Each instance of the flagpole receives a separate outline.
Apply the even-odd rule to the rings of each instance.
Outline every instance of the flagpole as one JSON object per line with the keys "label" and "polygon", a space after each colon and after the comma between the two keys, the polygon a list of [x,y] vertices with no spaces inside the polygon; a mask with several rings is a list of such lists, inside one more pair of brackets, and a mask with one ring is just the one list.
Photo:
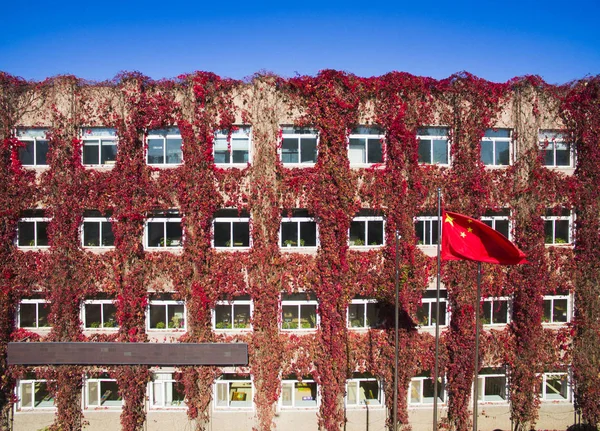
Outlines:
{"label": "flagpole", "polygon": [[398,347],[399,315],[399,239],[399,233],[397,229],[395,232],[395,329],[394,348],[395,352],[394,373],[394,394],[393,417],[393,425],[392,430],[395,431],[397,430],[398,407],[398,372],[399,354]]}
{"label": "flagpole", "polygon": [[477,431],[478,407],[478,379],[479,357],[479,340],[480,332],[479,328],[480,310],[481,286],[482,267],[481,262],[478,262],[477,279],[477,296],[475,308],[475,322],[476,326],[475,345],[474,374],[473,408],[473,431]]}
{"label": "flagpole", "polygon": [[440,242],[442,222],[441,221],[441,188],[437,188],[437,208],[438,224],[437,247],[437,270],[436,293],[436,310],[435,317],[436,315],[435,334],[435,359],[433,380],[434,388],[433,420],[433,431],[437,431],[438,427],[438,387],[439,361],[439,318],[440,311],[439,307],[440,303],[440,285],[441,263]]}

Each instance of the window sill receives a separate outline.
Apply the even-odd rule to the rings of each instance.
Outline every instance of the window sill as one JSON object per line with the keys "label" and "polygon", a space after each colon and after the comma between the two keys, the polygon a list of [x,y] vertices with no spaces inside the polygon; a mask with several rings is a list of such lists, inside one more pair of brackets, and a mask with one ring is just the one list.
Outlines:
{"label": "window sill", "polygon": [[365,169],[369,168],[378,169],[385,169],[387,163],[383,162],[381,163],[351,163],[350,166],[351,169]]}
{"label": "window sill", "polygon": [[348,245],[348,246],[350,250],[363,251],[375,250],[383,248],[386,244],[380,244],[376,245]]}
{"label": "window sill", "polygon": [[246,168],[251,166],[251,162],[246,162],[248,163],[241,163],[221,164],[214,163],[215,168],[223,170],[234,169],[242,169],[240,170],[246,169]]}

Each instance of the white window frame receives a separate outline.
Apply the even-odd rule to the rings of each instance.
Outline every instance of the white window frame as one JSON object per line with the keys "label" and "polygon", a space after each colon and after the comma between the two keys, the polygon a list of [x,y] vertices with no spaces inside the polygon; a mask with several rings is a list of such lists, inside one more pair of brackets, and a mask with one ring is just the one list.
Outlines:
{"label": "white window frame", "polygon": [[[255,392],[252,376],[249,375],[247,379],[237,379],[227,378],[226,375],[222,375],[215,380],[213,387],[213,406],[214,410],[254,410],[254,390]],[[242,391],[245,395],[246,400],[232,400],[233,394],[238,391],[231,392],[236,388],[231,386],[242,382],[245,384],[250,383],[250,397],[246,390]],[[223,386],[225,388],[227,395],[226,405],[218,405],[224,401],[219,399],[219,393],[223,390]]]}
{"label": "white window frame", "polygon": [[[281,391],[279,399],[279,408],[282,410],[314,410],[318,408],[320,404],[320,387],[314,379],[309,378],[300,380],[296,379],[282,379],[281,384]],[[314,404],[308,405],[297,405],[297,402],[306,401],[313,401],[313,400],[296,400],[297,385],[302,385],[304,386],[309,384],[316,386],[316,400],[314,400]],[[284,392],[290,395],[290,399],[291,405],[284,405]]]}
{"label": "white window frame", "polygon": [[[281,321],[280,325],[282,331],[287,332],[315,332],[319,327],[320,323],[319,308],[317,299],[297,300],[293,300],[281,299],[281,306],[280,313]],[[285,328],[285,323],[283,313],[283,306],[294,306],[298,307],[297,311],[298,319],[298,328]],[[302,306],[315,306],[315,327],[303,328],[302,325]]]}
{"label": "white window frame", "polygon": [[[437,234],[434,238],[434,233],[433,224],[439,225],[439,221],[437,216],[429,215],[423,215],[414,217],[415,231],[415,236],[417,239],[417,244],[419,247],[436,246],[438,241]],[[419,244],[420,240],[417,235],[417,229],[416,225],[422,222],[424,235],[429,238],[425,238],[425,243]]]}
{"label": "white window frame", "polygon": [[[118,331],[119,327],[118,322],[115,315],[115,326],[105,326],[106,321],[105,318],[105,309],[104,305],[111,305],[116,307],[115,302],[110,299],[90,299],[82,302],[81,309],[81,319],[84,330],[89,331]],[[101,305],[101,317],[100,326],[96,327],[86,326],[86,305]]]}
{"label": "white window frame", "polygon": [[[496,221],[508,221],[508,234],[507,239],[512,240],[512,223],[511,219],[509,215],[493,215],[491,216],[483,215],[480,220],[489,226],[496,231]],[[491,222],[489,224],[485,222]]]}
{"label": "white window frame", "polygon": [[[510,323],[512,314],[512,297],[488,297],[482,299],[481,309],[481,316],[482,322],[484,318],[488,320],[489,323],[483,323],[485,326],[504,326]],[[506,313],[506,323],[494,323],[494,315],[499,312],[495,310],[497,302],[506,302],[507,309]],[[491,304],[488,316],[485,316],[486,312],[485,308],[485,304]]]}
{"label": "white window frame", "polygon": [[[146,309],[146,327],[147,331],[156,332],[164,332],[166,331],[171,332],[175,331],[180,332],[185,332],[187,329],[187,309],[185,301],[160,299],[150,299]],[[164,316],[165,328],[151,328],[151,317],[150,312],[151,306],[164,306]],[[169,327],[169,306],[183,306],[183,325],[179,327]]]}
{"label": "white window frame", "polygon": [[[544,235],[546,222],[552,222],[552,228],[553,232],[552,237],[552,242],[546,242],[546,236],[544,239],[546,246],[569,246],[573,245],[573,236],[574,216],[572,211],[570,211],[568,216],[560,215],[552,215],[548,216],[546,215],[542,216],[544,223]],[[568,227],[569,235],[568,242],[564,243],[560,242],[556,242],[556,221],[564,221],[568,221]]]}
{"label": "white window frame", "polygon": [[[320,246],[319,237],[319,227],[313,217],[297,217],[294,216],[290,217],[282,217],[280,224],[279,235],[279,245],[281,249],[285,249],[290,248],[294,249],[298,248],[315,249]],[[301,223],[306,222],[315,223],[316,228],[315,231],[315,246],[310,246],[302,245],[301,232]],[[290,243],[282,244],[282,237],[283,223],[297,223],[297,237],[296,244]]]}
{"label": "white window frame", "polygon": [[46,164],[37,163],[37,145],[38,141],[45,141],[48,145],[48,150],[50,147],[50,141],[46,136],[50,129],[44,128],[20,128],[16,130],[16,136],[19,141],[24,143],[31,142],[33,143],[33,164],[22,164],[23,166],[30,167],[45,167],[49,166],[46,159]]}
{"label": "white window frame", "polygon": [[[349,408],[385,408],[385,400],[383,386],[381,380],[373,376],[371,377],[353,377],[346,380],[346,385],[345,406]],[[376,382],[378,386],[378,391],[377,398],[365,398],[361,401],[361,384],[366,383],[367,382]],[[355,394],[357,398],[353,400],[350,400],[350,391],[349,387],[352,385],[356,385],[356,389]]]}
{"label": "white window frame", "polygon": [[[574,167],[576,161],[575,146],[573,142],[568,142],[564,139],[565,135],[559,131],[547,130],[540,130],[538,137],[539,146],[540,152],[544,153],[542,158],[544,166],[548,168],[565,169],[570,169]],[[558,165],[556,161],[556,144],[568,146],[569,160],[569,165]],[[547,164],[545,154],[549,149],[550,145],[553,157],[553,164]]]}
{"label": "white window frame", "polygon": [[[92,378],[86,377],[84,384],[84,409],[90,410],[95,409],[102,409],[118,410],[122,409],[124,402],[123,397],[117,393],[117,396],[121,398],[118,405],[111,401],[113,404],[104,404],[107,400],[102,400],[107,391],[102,392],[102,382],[112,382],[117,383],[116,379],[105,377]],[[90,389],[91,385],[98,385],[97,395],[96,404],[91,404]]]}
{"label": "white window frame", "polygon": [[[50,309],[49,311],[50,302],[44,299],[21,299],[18,306],[17,311],[17,327],[27,329],[36,329],[45,328],[49,329],[51,326],[49,321],[47,326],[39,326],[40,319],[39,314],[40,316],[40,307],[45,305],[47,309],[49,315]],[[30,327],[26,327],[22,326],[21,321],[21,304],[36,304],[36,326]]]}
{"label": "white window frame", "polygon": [[[227,250],[233,249],[238,250],[246,250],[252,248],[252,232],[250,220],[250,217],[217,217],[219,216],[213,218],[212,224],[212,228],[211,245],[213,248]],[[215,246],[214,236],[215,228],[215,223],[229,223],[230,235],[229,246]],[[233,231],[234,223],[248,223],[249,236],[248,240],[249,246],[237,245],[233,242],[234,235]]]}
{"label": "white window frame", "polygon": [[[379,248],[385,246],[385,218],[382,216],[357,216],[352,219],[352,222],[361,222],[365,223],[365,238],[362,239],[363,244],[362,245],[354,243],[354,245],[350,238],[350,228],[348,234],[348,245],[353,248]],[[383,235],[381,244],[367,244],[368,226],[370,222],[381,222]]]}
{"label": "white window frame", "polygon": [[[80,228],[81,242],[83,248],[90,248],[94,249],[103,248],[115,248],[115,245],[105,245],[102,243],[103,235],[103,223],[111,223],[111,231],[112,229],[113,219],[106,217],[84,217]],[[99,223],[99,236],[98,241],[100,245],[85,245],[84,228],[84,223]],[[113,233],[113,240],[114,238],[114,231]]]}
{"label": "white window frame", "polygon": [[[433,379],[431,376],[419,375],[411,378],[408,390],[408,405],[412,407],[425,406],[430,407],[434,402],[434,396],[425,398],[423,394],[424,390],[424,381],[431,381],[433,386]],[[441,390],[438,390],[438,403],[444,404],[447,397],[445,384],[445,380],[443,376],[439,376],[438,379],[441,383]],[[413,399],[413,387],[416,387],[417,395],[416,393],[417,398]]]}
{"label": "white window frame", "polygon": [[[152,379],[148,384],[148,391],[149,409],[154,410],[179,410],[186,409],[187,407],[185,399],[179,402],[172,401],[174,391],[176,385],[183,385],[183,383],[175,379],[172,372],[153,372]],[[160,399],[157,400],[156,394],[157,388],[161,392]],[[167,404],[170,397],[171,399],[171,404]]]}
{"label": "white window frame", "polygon": [[[158,215],[147,218],[144,225],[144,248],[151,251],[164,250],[175,250],[182,249],[185,237],[185,233],[182,225],[182,236],[179,244],[175,245],[168,245],[167,230],[167,223],[177,223],[181,225],[182,217],[178,214],[174,215]],[[164,245],[160,246],[149,246],[149,223],[163,223],[163,234],[164,232],[163,241]]]}
{"label": "white window frame", "polygon": [[[43,379],[23,379],[18,381],[17,385],[15,387],[15,394],[18,400],[15,404],[15,412],[37,411],[41,410],[46,411],[51,411],[56,410],[56,405],[53,397],[48,388],[47,380]],[[48,392],[48,394],[37,406],[35,399],[36,385],[45,384]],[[31,406],[23,406],[23,387],[27,385],[30,386],[31,400]],[[52,401],[52,405],[42,404],[47,401],[49,395]]]}
{"label": "white window frame", "polygon": [[[368,324],[368,315],[369,317],[368,308],[371,307],[377,307],[378,303],[377,299],[361,298],[354,298],[349,305],[346,310],[346,316],[347,328],[350,330],[355,330],[372,329],[377,327],[377,322],[373,322],[372,324]],[[362,320],[364,324],[360,326],[352,326],[350,316],[350,305],[364,305]]]}
{"label": "white window frame", "polygon": [[[542,325],[565,325],[571,322],[573,313],[573,303],[570,293],[565,295],[544,295],[543,299],[544,303],[543,305],[545,310],[546,301],[550,301],[550,309],[551,315],[549,321],[544,321],[545,317],[543,313],[542,318]],[[565,322],[556,320],[554,310],[554,302],[557,300],[567,300],[566,320]]]}
{"label": "white window frame", "polygon": [[44,223],[48,223],[48,228],[52,218],[44,217],[23,217],[18,220],[18,223],[34,223],[34,245],[30,245],[26,246],[22,245],[19,245],[19,230],[17,224],[17,236],[15,240],[16,244],[19,249],[48,249],[51,245],[38,245],[38,223],[42,222]]}
{"label": "white window frame", "polygon": [[[447,163],[443,163],[435,162],[432,163],[428,162],[418,162],[422,165],[443,166],[450,166],[451,162],[450,139],[449,141],[448,127],[444,126],[435,126],[424,126],[420,128],[417,132],[416,138],[418,148],[420,145],[421,141],[430,141],[429,148],[429,153],[430,159],[433,159],[434,150],[433,149],[433,141],[446,141],[446,153]],[[424,129],[445,129],[446,133],[443,135],[425,135],[418,132]]]}
{"label": "white window frame", "polygon": [[[480,141],[480,160],[483,165],[487,167],[504,167],[512,165],[512,146],[511,144],[513,133],[512,129],[506,128],[500,128],[496,129],[488,129],[484,132],[487,134],[490,131],[494,132],[500,130],[508,130],[510,136],[508,137],[483,136]],[[508,157],[508,164],[505,165],[501,164],[497,164],[497,159],[498,155],[497,150],[497,143],[507,143],[509,152]],[[481,160],[482,152],[481,144],[485,142],[491,142],[492,146],[492,157],[493,161],[489,164],[485,163]]]}
{"label": "white window frame", "polygon": [[[503,373],[499,372],[493,373],[482,373],[478,374],[477,378],[478,390],[478,403],[509,403],[509,387],[508,380],[506,372]],[[489,378],[497,378],[500,377],[504,378],[504,398],[500,395],[485,395],[485,390],[486,380]],[[505,370],[502,368],[498,368],[498,370]]]}
{"label": "white window frame", "polygon": [[[422,296],[420,308],[426,304],[427,304],[428,311],[427,318],[427,324],[422,325],[417,322],[415,323],[419,324],[419,328],[435,328],[435,325],[436,297],[426,297]],[[444,320],[445,324],[440,324],[440,327],[446,327],[449,323],[450,317],[450,313],[448,305],[448,301],[447,296],[443,298],[442,294],[447,294],[447,289],[441,289],[440,294],[440,314],[445,316]],[[428,290],[426,291],[432,292],[432,290]],[[445,307],[442,305],[445,304]]]}
{"label": "white window frame", "polygon": [[[315,129],[309,128],[299,128],[287,126],[283,126],[281,129],[281,133],[280,144],[278,150],[278,155],[281,162],[285,167],[313,167],[317,162],[302,162],[302,144],[301,146],[302,139],[316,139],[316,159],[318,156],[318,152],[319,138],[318,133]],[[298,162],[283,162],[283,149],[282,147],[284,139],[296,139],[298,147]],[[298,129],[302,132],[306,131],[306,133],[297,133]],[[291,133],[287,131],[293,129],[295,131]]]}
{"label": "white window frame", "polygon": [[[118,150],[118,139],[116,133],[116,129],[112,128],[98,127],[87,127],[80,129],[80,135],[82,142],[82,164],[87,167],[96,167],[111,168],[116,162],[116,160],[103,162],[102,157],[102,150],[103,146],[115,146],[115,155]],[[85,163],[84,158],[84,150],[86,146],[98,146],[98,163]]]}
{"label": "white window frame", "polygon": [[[235,299],[235,298],[231,301],[216,301],[215,307],[212,311],[212,316],[211,317],[213,331],[214,330],[218,332],[227,331],[252,331],[253,305],[253,301],[250,299]],[[235,316],[235,306],[249,306],[249,327],[240,328],[236,327]],[[225,328],[217,328],[218,323],[216,322],[216,318],[217,312],[216,307],[230,307],[230,321],[231,327]]]}
{"label": "white window frame", "polygon": [[[236,130],[232,130],[230,134],[228,130],[222,130],[215,132],[213,147],[213,158],[215,158],[215,148],[218,140],[220,144],[225,139],[227,143],[227,151],[229,158],[229,162],[214,162],[215,166],[222,168],[231,167],[236,167],[240,168],[245,167],[250,164],[252,164],[252,131],[250,126],[246,125],[234,126]],[[233,162],[233,153],[234,149],[232,145],[232,141],[237,139],[247,139],[248,145],[247,150],[248,154],[248,158],[247,162]],[[243,138],[244,134],[246,138]],[[219,147],[219,151],[222,151]]]}
{"label": "white window frame", "polygon": [[[183,142],[180,130],[175,126],[159,129],[154,129],[148,130],[145,139],[146,146],[145,157],[146,164],[149,166],[165,167],[174,166],[179,166],[184,163],[183,154]],[[149,158],[149,152],[148,148],[150,139],[163,139],[163,163],[150,163]],[[181,140],[181,144],[180,148],[181,154],[181,162],[167,162],[167,141],[170,139],[177,139]]]}
{"label": "white window frame", "polygon": [[[381,133],[352,133],[352,131],[348,134],[347,147],[347,152],[351,167],[368,167],[376,165],[385,165],[386,161],[385,140],[385,134]],[[350,144],[352,139],[364,139],[365,141],[363,156],[363,162],[352,162],[350,155]],[[368,162],[368,149],[369,141],[374,139],[378,139],[381,145],[382,161],[380,162]],[[353,130],[371,130],[377,128],[376,126],[360,126]]]}
{"label": "white window frame", "polygon": [[[569,373],[565,372],[545,372],[539,376],[541,379],[541,389],[538,394],[538,395],[542,401],[553,402],[570,402],[571,400],[572,385],[571,384],[571,377]],[[554,394],[548,394],[546,390],[548,386],[547,384],[550,379],[556,377],[560,377],[560,379],[566,386],[566,397],[558,396],[558,397]]]}

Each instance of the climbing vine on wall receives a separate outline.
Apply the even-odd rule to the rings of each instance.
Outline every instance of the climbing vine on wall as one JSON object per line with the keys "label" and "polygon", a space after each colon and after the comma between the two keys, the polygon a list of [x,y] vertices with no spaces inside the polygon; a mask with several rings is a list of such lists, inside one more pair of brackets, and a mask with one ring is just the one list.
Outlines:
{"label": "climbing vine on wall", "polygon": [[[282,376],[311,374],[322,390],[318,418],[321,429],[338,430],[345,422],[344,401],[347,380],[355,372],[368,372],[386,382],[386,407],[393,409],[393,309],[396,256],[401,266],[399,422],[408,424],[407,391],[412,376],[433,369],[433,337],[416,329],[416,311],[434,272],[435,262],[416,245],[414,215],[435,209],[437,188],[441,189],[445,208],[481,217],[487,210],[510,209],[516,243],[525,251],[531,264],[515,268],[484,267],[483,296],[513,296],[513,322],[504,330],[484,332],[481,355],[486,366],[503,366],[510,370],[511,417],[521,429],[535,424],[540,403],[533,389],[544,369],[568,365],[572,355],[577,404],[586,420],[596,425],[600,419],[597,369],[600,302],[597,284],[600,199],[597,192],[600,139],[597,77],[559,88],[532,76],[497,85],[463,72],[441,81],[398,72],[368,79],[327,69],[316,76],[287,79],[259,74],[247,83],[223,78],[201,71],[159,82],[137,73],[126,73],[111,82],[89,84],[73,77],[57,77],[37,84],[1,73],[0,221],[0,404],[5,424],[13,401],[13,388],[23,369],[6,372],[5,348],[9,340],[147,342],[145,316],[150,290],[167,291],[187,302],[187,331],[179,342],[239,341],[248,342],[258,430],[272,429]],[[469,429],[469,405],[474,363],[464,352],[474,350],[475,265],[459,261],[442,267],[453,317],[443,335],[442,364],[449,396],[446,426],[458,430]],[[56,429],[81,429],[84,417],[79,403],[85,368],[59,367],[39,371],[57,400]],[[141,430],[145,420],[145,388],[152,375],[148,368],[136,366],[107,369],[118,382],[125,404],[120,419],[124,430]],[[142,245],[144,222],[152,211],[176,209],[182,214],[185,241],[182,253],[148,252]],[[279,332],[281,292],[312,292],[319,300],[320,325],[316,333],[298,336]],[[226,207],[252,215],[252,248],[246,252],[218,252],[211,247],[213,214]],[[318,223],[320,245],[316,254],[304,255],[279,250],[280,217],[296,208],[306,208]],[[278,156],[282,123],[314,127],[319,133],[318,158],[314,167],[289,169]],[[207,427],[216,368],[184,367],[178,377],[183,384],[189,413],[199,431]],[[573,177],[544,167],[539,156],[538,129],[557,124],[577,146],[577,166]],[[82,167],[80,127],[114,127],[119,138],[116,163],[111,170]],[[211,313],[217,301],[234,299],[237,295],[250,295],[254,304],[251,334],[226,336],[212,332]],[[241,124],[252,125],[252,161],[246,167],[222,169],[213,164],[214,132],[232,133]],[[145,139],[149,130],[176,126],[181,130],[184,164],[162,170],[145,164]],[[376,125],[383,131],[384,164],[358,169],[350,166],[347,151],[347,133],[359,125]],[[84,335],[79,317],[82,300],[102,292],[114,298],[119,329],[114,336]],[[385,246],[365,252],[349,249],[347,236],[353,216],[363,207],[385,214]],[[519,151],[515,163],[502,169],[487,169],[480,160],[480,140],[491,127],[514,127],[512,146]],[[50,221],[48,251],[27,253],[14,245],[18,219],[24,211],[41,207]],[[82,249],[79,229],[85,209],[111,215],[116,248],[100,255]],[[48,168],[35,171],[21,166],[15,128],[21,126],[48,126]],[[557,207],[577,210],[576,247],[545,247],[542,214]],[[44,336],[15,328],[14,317],[19,299],[38,293],[50,303],[50,332]],[[388,304],[383,328],[360,332],[347,330],[346,308],[357,294]],[[448,126],[451,166],[419,164],[418,129],[430,125]],[[542,295],[573,290],[578,307],[573,325],[559,331],[544,330]],[[396,253],[395,232],[402,238]]]}

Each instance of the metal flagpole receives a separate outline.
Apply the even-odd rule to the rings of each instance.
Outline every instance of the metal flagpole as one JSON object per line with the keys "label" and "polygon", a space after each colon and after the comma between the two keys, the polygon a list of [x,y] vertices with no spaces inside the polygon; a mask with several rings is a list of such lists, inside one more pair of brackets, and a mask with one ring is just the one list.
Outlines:
{"label": "metal flagpole", "polygon": [[397,431],[397,423],[398,413],[397,409],[398,399],[398,365],[399,359],[398,342],[399,320],[399,243],[399,233],[397,229],[395,232],[395,338],[394,345],[395,351],[394,374],[394,394],[393,417],[393,425],[392,430]]}
{"label": "metal flagpole", "polygon": [[477,283],[477,296],[475,308],[475,321],[476,325],[475,348],[474,371],[474,380],[473,403],[473,431],[477,431],[478,407],[478,379],[479,357],[479,338],[480,332],[479,328],[480,312],[481,285],[482,267],[481,262],[478,262]]}
{"label": "metal flagpole", "polygon": [[438,195],[437,204],[438,227],[437,244],[437,272],[436,295],[436,310],[435,314],[436,318],[435,331],[435,360],[433,380],[434,388],[433,419],[433,431],[437,431],[438,427],[438,387],[439,361],[439,315],[440,311],[439,307],[440,301],[440,280],[441,266],[440,243],[441,230],[442,226],[441,215],[441,187],[436,190]]}

